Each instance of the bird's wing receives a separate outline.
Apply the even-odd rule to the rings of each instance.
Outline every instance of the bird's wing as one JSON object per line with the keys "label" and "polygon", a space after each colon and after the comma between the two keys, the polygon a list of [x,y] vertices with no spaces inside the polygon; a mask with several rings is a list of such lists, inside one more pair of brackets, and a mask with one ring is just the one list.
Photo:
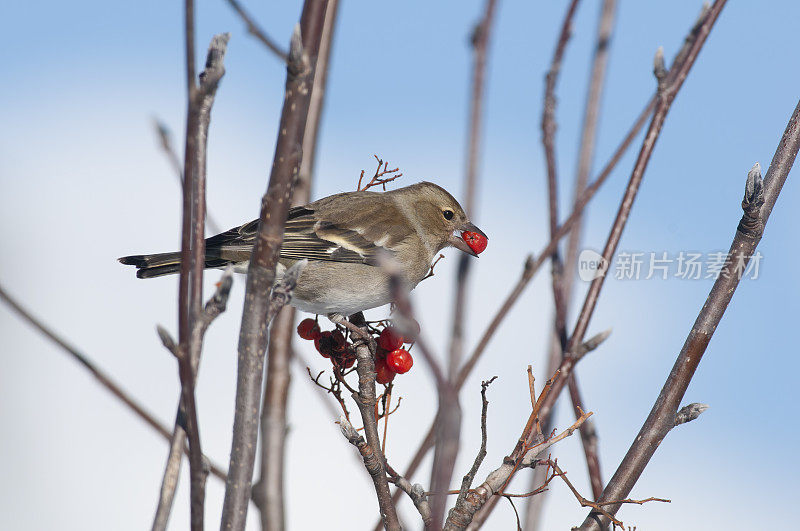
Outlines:
{"label": "bird's wing", "polygon": [[[392,245],[407,235],[395,231],[380,235],[375,233],[375,224],[362,220],[358,220],[359,216],[349,216],[347,224],[330,221],[322,218],[316,210],[308,207],[295,207],[290,210],[285,227],[284,240],[280,254],[281,258],[293,260],[303,259],[376,265],[381,252],[387,252]],[[248,260],[253,246],[258,228],[258,219],[237,227],[206,240],[207,255],[237,262]]]}

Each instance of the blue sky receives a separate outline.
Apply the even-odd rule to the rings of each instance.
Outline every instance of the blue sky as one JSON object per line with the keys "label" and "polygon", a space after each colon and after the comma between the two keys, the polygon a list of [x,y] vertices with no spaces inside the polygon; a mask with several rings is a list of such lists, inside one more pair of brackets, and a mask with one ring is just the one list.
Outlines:
{"label": "blue sky", "polygon": [[[176,366],[153,333],[156,322],[175,329],[177,279],[138,281],[114,259],[127,253],[174,249],[179,239],[179,189],[153,135],[151,117],[165,120],[180,141],[184,110],[181,6],[178,2],[14,2],[0,19],[0,45],[6,50],[0,96],[4,126],[0,131],[0,283],[109,371],[167,423],[179,398]],[[793,331],[800,305],[796,227],[800,199],[795,170],[789,177],[759,248],[764,257],[758,280],[743,280],[685,397],[712,405],[700,420],[674,430],[662,444],[632,495],[671,497],[673,504],[624,508],[622,518],[642,529],[779,528],[791,522],[800,436],[794,417],[796,358]],[[794,2],[729,2],[671,110],[619,248],[628,252],[713,252],[727,249],[738,221],[746,173],[757,160],[766,168],[800,93],[793,42],[800,6]],[[466,38],[484,3],[474,2],[342,2],[317,163],[316,197],[354,188],[361,169],[371,169],[373,152],[404,170],[403,184],[430,179],[461,196],[470,59]],[[140,529],[150,524],[167,447],[59,351],[0,306],[0,333],[4,337],[0,442],[0,525],[10,529]],[[548,239],[544,168],[539,129],[543,83],[566,2],[500,2],[489,61],[484,146],[476,223],[490,236],[490,246],[473,268],[468,340],[473,345],[521,270],[525,255],[542,248]],[[604,475],[609,477],[637,432],[710,289],[712,280],[608,280],[588,333],[613,327],[612,337],[577,369],[587,406],[596,413]],[[214,107],[209,148],[209,207],[224,227],[256,217],[272,157],[284,81],[283,67],[248,35],[223,1],[198,3],[198,58],[215,32],[232,32],[224,78]],[[291,528],[363,529],[374,520],[372,487],[300,369],[293,380],[289,461]],[[501,379],[490,389],[489,452],[482,476],[511,449],[528,414],[525,366],[532,364],[540,382],[545,380],[543,355],[552,305],[549,280],[544,267],[500,330],[465,390],[461,470],[466,470],[478,446],[479,381],[495,375]],[[649,2],[619,2],[594,166],[602,166],[653,90],[652,56],[659,45],[671,59],[700,9],[700,2]],[[235,351],[244,282],[237,280],[229,311],[210,329],[198,389],[204,449],[222,463],[228,458],[235,375]],[[569,203],[599,1],[582,3],[559,81],[557,146],[563,212]],[[404,403],[390,425],[389,460],[403,468],[432,414],[433,382],[424,370],[414,370],[400,380]],[[450,251],[435,275],[413,292],[424,332],[441,353],[446,344],[455,251]],[[630,151],[590,207],[584,247],[601,249],[635,158]],[[245,3],[277,42],[287,42],[301,2]],[[559,484],[551,491],[545,529],[579,524],[585,512]],[[589,492],[577,437],[561,444],[558,459],[582,491]],[[188,527],[188,490],[183,480],[173,517],[173,529]],[[223,489],[209,480],[208,522],[218,521]],[[510,529],[514,512],[501,504],[488,528]],[[299,346],[314,368],[325,366],[306,345]],[[754,512],[731,512],[745,494]],[[568,408],[561,407],[557,425],[571,424]],[[579,281],[574,315],[587,285]],[[412,509],[402,506],[402,515],[414,523]]]}

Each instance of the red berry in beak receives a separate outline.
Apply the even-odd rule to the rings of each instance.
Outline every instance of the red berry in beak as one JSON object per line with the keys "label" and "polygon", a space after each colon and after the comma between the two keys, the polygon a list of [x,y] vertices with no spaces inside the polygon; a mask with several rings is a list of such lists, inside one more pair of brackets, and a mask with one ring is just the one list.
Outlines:
{"label": "red berry in beak", "polygon": [[486,248],[488,244],[488,239],[483,235],[475,232],[467,231],[463,231],[461,237],[473,251],[477,254],[482,253]]}

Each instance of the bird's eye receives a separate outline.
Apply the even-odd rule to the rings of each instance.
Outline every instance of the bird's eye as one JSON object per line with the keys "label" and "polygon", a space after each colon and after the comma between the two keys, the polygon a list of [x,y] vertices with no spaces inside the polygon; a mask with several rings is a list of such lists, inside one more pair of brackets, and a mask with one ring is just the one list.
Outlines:
{"label": "bird's eye", "polygon": [[454,217],[454,213],[452,210],[446,209],[447,210],[443,210],[443,215],[445,219],[450,220]]}

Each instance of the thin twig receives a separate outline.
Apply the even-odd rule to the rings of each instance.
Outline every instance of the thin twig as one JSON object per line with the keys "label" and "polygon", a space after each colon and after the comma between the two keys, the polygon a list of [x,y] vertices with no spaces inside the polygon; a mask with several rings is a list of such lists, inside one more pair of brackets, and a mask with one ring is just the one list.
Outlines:
{"label": "thin twig", "polygon": [[[549,437],[537,443],[529,442],[530,436],[533,431],[543,399],[551,392],[549,385],[551,379],[542,391],[523,430],[522,434],[512,457],[505,458],[502,465],[490,473],[482,484],[476,488],[468,491],[467,495],[463,497],[459,494],[459,499],[449,513],[444,529],[450,531],[463,530],[470,524],[475,513],[497,494],[503,494],[503,490],[518,469],[531,466],[538,456],[555,444],[572,435],[581,425],[588,418],[594,413],[585,413],[565,431],[558,435]],[[513,458],[521,446],[523,451]]]}
{"label": "thin twig", "polygon": [[391,482],[395,484],[401,491],[406,493],[411,499],[418,511],[422,519],[425,529],[428,530],[432,528],[431,513],[431,509],[427,495],[423,487],[419,484],[412,485],[407,479],[401,476],[387,463],[387,470]]}
{"label": "thin twig", "polygon": [[[584,121],[578,160],[573,202],[577,200],[587,184],[593,156],[599,113],[600,103],[609,54],[609,46],[615,20],[616,0],[605,0],[601,10],[591,76],[584,114]],[[583,226],[581,218],[569,235],[563,272],[560,279],[561,298],[564,302],[561,316],[556,318],[556,333],[559,339],[560,353],[559,357],[563,357],[566,344],[566,331],[567,309],[572,299],[572,289],[575,276],[574,272]],[[580,434],[594,499],[598,499],[602,491],[602,477],[600,469],[595,423],[589,419],[581,428]],[[584,407],[580,394],[576,375],[570,376],[569,387],[575,418]]]}
{"label": "thin twig", "polygon": [[481,423],[481,445],[472,466],[466,475],[464,476],[456,503],[457,506],[465,498],[475,476],[486,455],[487,435],[487,423],[488,401],[486,397],[486,391],[488,387],[498,376],[494,376],[490,380],[482,382],[481,387],[482,410],[480,419]]}
{"label": "thin twig", "polygon": [[[447,372],[449,381],[446,389],[439,389],[439,408],[437,414],[437,425],[441,428],[436,439],[431,488],[435,490],[446,489],[452,478],[456,458],[458,454],[461,417],[458,393],[453,384],[463,357],[467,299],[471,258],[463,253],[458,260],[452,311],[453,316],[448,353]],[[474,220],[476,216],[476,200],[484,116],[486,75],[489,46],[495,18],[497,0],[486,0],[481,18],[474,26],[470,41],[473,53],[470,103],[469,108],[469,128],[464,187],[464,209]],[[435,498],[432,505],[433,525],[439,527],[445,517],[446,498]]]}
{"label": "thin twig", "polygon": [[[108,374],[100,368],[86,355],[70,344],[55,331],[27,310],[0,285],[0,299],[7,303],[18,315],[66,352],[92,375],[96,381],[124,404],[137,416],[168,441],[170,441],[172,436],[169,427],[160,421],[139,402],[128,393]],[[209,462],[211,474],[224,481],[227,474],[220,466],[212,462],[209,457],[204,456],[205,460]],[[184,445],[182,452],[188,456],[188,447]]]}
{"label": "thin twig", "polygon": [[[473,352],[460,371],[458,380],[459,388],[471,373],[500,325],[541,266],[555,250],[561,238],[568,234],[580,217],[588,204],[610,175],[651,115],[656,105],[657,95],[653,95],[638,116],[604,167],[575,202],[572,212],[560,226],[555,238],[551,239],[536,256],[535,260],[531,255],[526,259],[520,279],[513,287],[487,327]],[[685,39],[682,47],[673,60],[673,68],[684,63],[690,51],[697,40],[707,16],[708,10],[704,8]]]}
{"label": "thin twig", "polygon": [[268,341],[270,309],[277,306],[267,299],[272,288],[294,183],[302,158],[301,148],[306,125],[317,55],[319,50],[328,0],[305,0],[300,22],[293,32],[288,60],[284,102],[268,188],[262,200],[258,233],[249,264],[245,296],[245,304],[240,332],[236,401],[231,455],[222,516],[222,529],[243,530],[245,525],[256,451],[264,357]]}
{"label": "thin twig", "polygon": [[369,182],[367,182],[362,188],[362,182],[364,175],[364,170],[361,171],[357,187],[357,191],[365,191],[376,186],[381,186],[384,191],[386,190],[386,184],[400,178],[403,174],[399,172],[399,168],[389,169],[388,167],[388,163],[381,159],[377,155],[373,155],[377,162],[377,169]]}
{"label": "thin twig", "polygon": [[288,62],[288,57],[286,51],[281,48],[273,39],[269,37],[263,29],[257,24],[253,18],[241,5],[237,0],[226,0],[228,3],[236,12],[245,24],[247,28],[248,33],[261,42],[283,62]]}
{"label": "thin twig", "polygon": [[[748,174],[742,206],[744,213],[735,233],[722,274],[716,280],[701,310],[651,411],[630,448],[604,490],[601,501],[625,498],[630,492],[657,448],[675,424],[676,413],[681,401],[714,332],[730,302],[748,263],[761,239],[767,221],[800,148],[800,102],[798,102],[776,150],[763,183],[757,163]],[[601,529],[605,524],[606,518],[591,512],[581,526],[582,530]],[[711,7],[710,17],[716,17],[725,1],[720,0]],[[607,511],[615,515],[619,506],[615,503]]]}
{"label": "thin twig", "polygon": [[437,258],[434,260],[430,266],[429,272],[420,280],[421,283],[421,281],[434,276],[434,269],[437,264],[445,257],[443,254],[439,254]]}
{"label": "thin twig", "polygon": [[[472,62],[471,95],[469,109],[469,130],[464,181],[464,209],[472,219],[476,220],[476,200],[479,168],[482,145],[483,121],[485,98],[486,73],[489,43],[494,25],[496,6],[496,0],[486,0],[484,10],[479,21],[475,24],[470,41],[472,49]],[[463,253],[458,259],[457,272],[455,279],[455,292],[453,302],[453,320],[450,332],[450,341],[448,355],[448,374],[453,378],[456,374],[463,358],[465,313],[469,273],[472,262],[471,257]]]}
{"label": "thin twig", "polygon": [[[384,396],[385,401],[384,412],[384,423],[383,436],[381,448],[382,453],[386,456],[386,447],[388,427],[388,423],[391,412],[387,411],[390,407],[391,403],[391,396],[392,387],[391,383],[390,383]],[[380,415],[376,418],[380,421]]]}
{"label": "thin twig", "polygon": [[[555,142],[556,121],[555,116],[556,100],[555,89],[566,47],[571,35],[572,20],[579,0],[573,0],[567,9],[554,53],[550,69],[546,75],[545,92],[541,127],[543,144],[547,166],[549,224],[551,239],[558,229],[558,175],[556,159]],[[568,299],[564,286],[566,274],[572,277],[572,271],[564,272],[564,265],[557,250],[551,255],[552,267],[552,287],[555,310],[555,332],[563,352],[566,347],[567,339],[566,324]],[[581,438],[593,492],[596,497],[600,495],[602,488],[602,480],[596,443],[596,437],[590,438],[588,433],[596,433],[587,429],[594,424],[585,423],[581,431]],[[576,417],[580,416],[583,404],[577,382],[572,374],[569,382],[570,394]],[[588,167],[583,183],[577,183],[576,192],[580,193],[585,186],[585,180],[588,176]],[[580,222],[573,233],[580,227]]]}
{"label": "thin twig", "polygon": [[544,462],[554,470],[554,477],[560,477],[568,487],[582,507],[589,507],[608,518],[615,528],[619,527],[624,530],[625,528],[623,522],[617,519],[604,508],[605,505],[616,504],[636,504],[641,505],[645,503],[656,501],[666,503],[672,503],[668,499],[653,497],[641,500],[627,499],[614,500],[613,502],[594,502],[583,497],[567,477],[566,473],[559,467],[555,461],[548,460]]}
{"label": "thin twig", "polygon": [[[170,131],[166,124],[155,117],[152,124],[159,139],[159,143],[163,151],[174,171],[179,183],[182,188],[184,178],[182,164],[176,152],[172,143]],[[221,226],[216,221],[210,212],[206,211],[206,223],[211,233],[216,234],[222,232]]]}
{"label": "thin twig", "polygon": [[[190,478],[192,529],[203,529],[206,470],[201,449],[194,395],[194,384],[199,364],[203,335],[212,317],[203,323],[202,310],[202,281],[205,258],[205,202],[207,141],[211,110],[218,85],[224,73],[223,65],[229,34],[221,34],[213,36],[208,50],[205,69],[200,75],[200,85],[195,84],[194,19],[193,0],[187,0],[185,6],[187,91],[188,95],[184,166],[182,235],[178,306],[179,340],[177,349],[181,387],[181,399],[172,438],[153,528],[158,531],[166,528],[173,501],[182,454],[178,449],[183,447],[185,437],[189,440]],[[224,297],[227,302],[227,291]]]}

